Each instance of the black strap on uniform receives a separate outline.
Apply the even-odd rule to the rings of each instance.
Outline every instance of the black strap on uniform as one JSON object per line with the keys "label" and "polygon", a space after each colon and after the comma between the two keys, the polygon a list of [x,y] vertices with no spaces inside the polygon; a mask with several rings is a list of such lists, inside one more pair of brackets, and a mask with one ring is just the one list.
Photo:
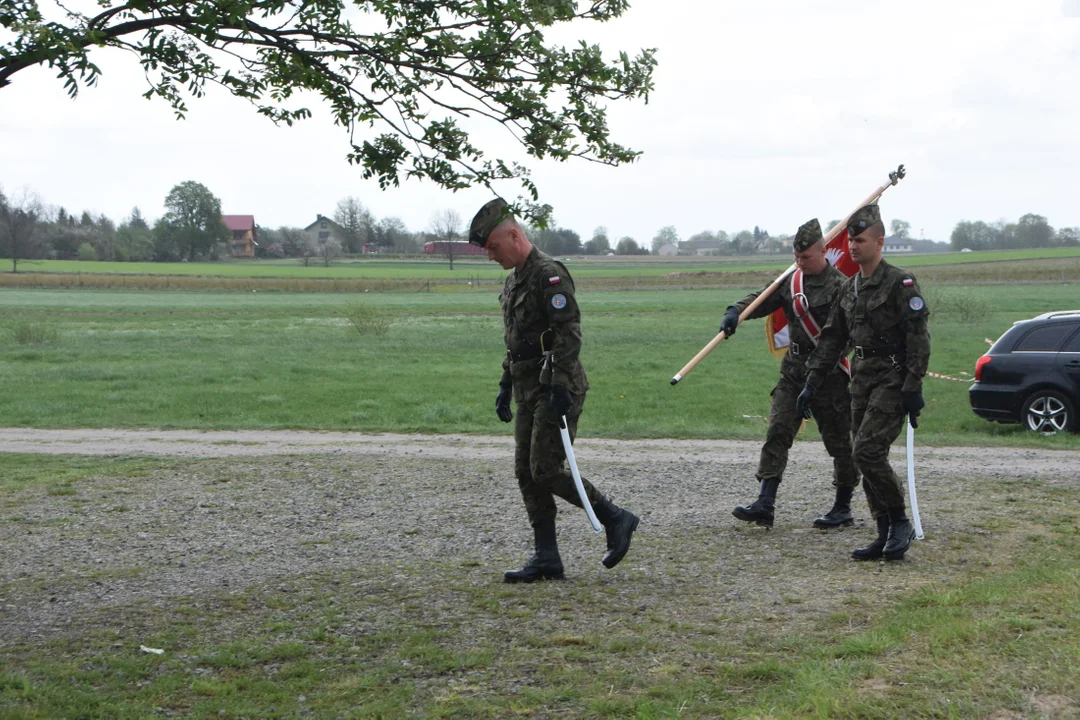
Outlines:
{"label": "black strap on uniform", "polygon": [[551,338],[553,331],[551,327],[538,334],[536,343],[532,342],[525,338],[525,345],[514,348],[508,348],[507,354],[512,362],[519,362],[539,358],[551,351]]}
{"label": "black strap on uniform", "polygon": [[856,358],[863,359],[877,357],[887,357],[902,356],[905,352],[905,346],[892,344],[894,345],[866,346],[855,346],[854,350]]}

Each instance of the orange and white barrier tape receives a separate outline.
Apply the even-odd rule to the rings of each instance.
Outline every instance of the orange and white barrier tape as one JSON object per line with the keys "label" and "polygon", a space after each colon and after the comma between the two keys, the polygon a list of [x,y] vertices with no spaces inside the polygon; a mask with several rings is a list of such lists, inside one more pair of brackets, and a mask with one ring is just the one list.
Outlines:
{"label": "orange and white barrier tape", "polygon": [[[968,377],[965,378],[952,376],[928,371],[925,375],[936,378],[960,382],[974,382],[974,378]],[[967,373],[961,372],[960,375],[968,375]]]}

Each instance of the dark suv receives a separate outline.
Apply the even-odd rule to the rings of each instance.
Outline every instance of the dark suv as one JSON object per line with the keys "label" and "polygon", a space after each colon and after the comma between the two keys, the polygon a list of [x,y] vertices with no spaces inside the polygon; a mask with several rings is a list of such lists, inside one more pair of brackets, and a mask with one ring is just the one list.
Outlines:
{"label": "dark suv", "polygon": [[969,391],[970,403],[975,414],[992,421],[1023,424],[1032,431],[1047,433],[1078,430],[1076,411],[1080,404],[1080,310],[1048,313],[1013,324],[976,363],[975,380]]}

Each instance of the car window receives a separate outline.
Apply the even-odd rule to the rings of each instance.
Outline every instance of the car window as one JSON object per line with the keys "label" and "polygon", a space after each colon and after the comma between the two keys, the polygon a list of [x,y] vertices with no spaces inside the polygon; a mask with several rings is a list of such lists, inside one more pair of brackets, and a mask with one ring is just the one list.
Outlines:
{"label": "car window", "polygon": [[1066,344],[1062,351],[1080,353],[1080,332],[1076,332]]}
{"label": "car window", "polygon": [[1014,348],[1013,352],[1050,352],[1057,351],[1061,346],[1066,338],[1078,327],[1074,324],[1051,324],[1034,328],[1021,339]]}

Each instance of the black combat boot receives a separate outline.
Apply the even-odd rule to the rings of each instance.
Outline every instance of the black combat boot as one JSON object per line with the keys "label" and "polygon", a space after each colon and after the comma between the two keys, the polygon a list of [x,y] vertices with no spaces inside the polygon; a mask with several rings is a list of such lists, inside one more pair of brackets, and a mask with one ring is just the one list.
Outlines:
{"label": "black combat boot", "polygon": [[813,522],[814,526],[820,528],[829,528],[852,525],[854,521],[851,510],[850,503],[854,488],[837,486],[834,504],[831,510],[822,517],[816,518]]}
{"label": "black combat boot", "polygon": [[767,478],[761,481],[759,496],[757,500],[748,507],[738,506],[731,512],[735,518],[748,522],[754,522],[758,525],[771,529],[774,521],[774,506],[776,493],[780,482],[780,478]]}
{"label": "black combat boot", "polygon": [[555,522],[553,518],[534,527],[535,553],[520,570],[505,571],[504,576],[504,583],[532,583],[540,580],[559,579],[564,578],[564,570],[557,547]]}
{"label": "black combat boot", "polygon": [[618,564],[625,556],[630,546],[632,536],[639,523],[639,518],[627,509],[617,507],[606,498],[602,498],[600,502],[594,503],[593,508],[598,520],[604,525],[606,532],[607,550],[602,559],[602,564],[609,569]]}
{"label": "black combat boot", "polygon": [[857,548],[851,552],[851,558],[862,561],[880,559],[888,539],[890,525],[888,516],[883,514],[876,519],[878,535],[876,539],[866,546]]}
{"label": "black combat boot", "polygon": [[887,560],[902,560],[906,552],[915,538],[915,530],[913,524],[906,516],[905,510],[903,506],[896,508],[890,508],[888,512],[890,526],[889,527],[888,540],[882,551],[883,557]]}

